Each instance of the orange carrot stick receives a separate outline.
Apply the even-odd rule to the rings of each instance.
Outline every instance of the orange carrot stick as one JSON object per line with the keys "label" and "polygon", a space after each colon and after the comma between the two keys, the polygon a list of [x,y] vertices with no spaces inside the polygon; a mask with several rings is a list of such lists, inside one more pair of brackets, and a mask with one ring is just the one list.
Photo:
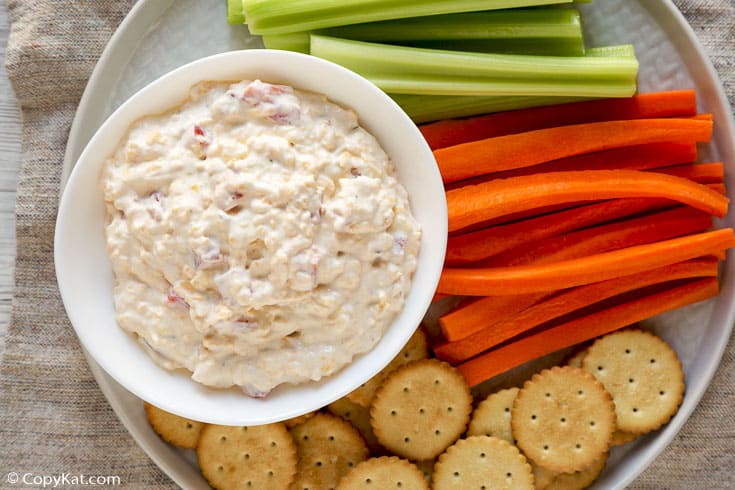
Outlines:
{"label": "orange carrot stick", "polygon": [[538,265],[534,264],[511,267],[472,269],[444,269],[439,281],[438,292],[461,295],[476,296],[506,295],[558,290],[636,273],[701,256],[713,254],[720,250],[735,247],[735,237],[731,228],[727,228],[612,251],[573,259]]}
{"label": "orange carrot stick", "polygon": [[509,178],[451,190],[446,193],[448,211],[449,231],[456,231],[486,220],[539,207],[564,203],[628,197],[648,197],[672,199],[721,217],[727,213],[728,201],[726,197],[707,187],[678,177],[657,173],[632,170],[593,170],[573,172],[558,172]]}
{"label": "orange carrot stick", "polygon": [[577,155],[633,145],[667,142],[692,143],[710,141],[713,121],[686,119],[668,119],[664,118],[600,122],[556,127],[485,139],[435,150],[434,155],[444,182],[453,182],[484,174],[531,166],[550,161]]}
{"label": "orange carrot stick", "polygon": [[501,267],[531,264],[541,264],[571,259],[672,238],[706,230],[712,226],[712,219],[709,214],[690,207],[679,206],[672,209],[587,228],[547,239],[521,244],[478,263],[473,263],[471,267]]}
{"label": "orange carrot stick", "polygon": [[464,361],[482,352],[545,323],[594,304],[622,294],[656,284],[682,279],[700,277],[718,277],[718,261],[714,258],[709,259],[703,258],[669,265],[640,273],[578,287],[562,292],[536,304],[513,316],[458,341],[445,343],[434,347],[434,352],[438,358],[454,364]]}
{"label": "orange carrot stick", "polygon": [[684,165],[679,165],[660,168],[655,169],[655,172],[671,175],[688,179],[700,183],[721,183],[724,179],[724,166],[722,162],[713,162],[709,163],[700,163]]}
{"label": "orange carrot stick", "polygon": [[[711,216],[691,208],[680,207],[674,209],[627,220],[589,228],[572,233],[521,245],[479,263],[485,267],[516,266],[530,263],[537,265],[573,259],[633,246],[659,241],[706,230],[711,227]],[[509,296],[490,296],[463,304],[439,318],[439,324],[445,339],[455,341],[487,328],[493,328],[495,324],[504,321],[547,296],[550,292],[534,292],[525,294],[513,294]]]}
{"label": "orange carrot stick", "polygon": [[467,264],[492,256],[521,244],[556,236],[563,233],[648,211],[669,207],[674,205],[671,201],[663,199],[639,198],[629,198],[603,201],[515,222],[482,229],[475,232],[449,236],[445,264],[450,266]]}
{"label": "orange carrot stick", "polygon": [[484,381],[529,361],[594,338],[673,309],[702,301],[717,295],[719,291],[717,278],[708,278],[694,281],[660,292],[647,295],[559,325],[532,335],[481,355],[459,365],[458,368],[470,386],[475,386]]}
{"label": "orange carrot stick", "polygon": [[491,180],[540,173],[563,171],[626,169],[639,170],[646,170],[693,162],[697,160],[697,148],[696,143],[678,143],[664,142],[629,146],[575,156],[547,162],[532,166],[499,172],[495,172],[456,182],[446,184],[447,190],[467,185],[473,185]]}
{"label": "orange carrot stick", "polygon": [[432,150],[486,138],[558,126],[610,120],[642,119],[665,117],[687,117],[696,115],[696,98],[694,90],[675,91],[640,94],[628,99],[606,99],[534,108],[486,115],[472,118],[448,120],[423,125],[419,127]]}

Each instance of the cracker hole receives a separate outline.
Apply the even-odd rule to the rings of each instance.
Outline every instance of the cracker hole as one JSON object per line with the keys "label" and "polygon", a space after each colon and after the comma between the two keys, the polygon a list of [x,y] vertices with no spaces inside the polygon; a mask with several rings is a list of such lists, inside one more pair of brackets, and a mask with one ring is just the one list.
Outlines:
{"label": "cracker hole", "polygon": [[534,413],[531,417],[532,420],[536,420],[537,418],[537,417]]}
{"label": "cracker hole", "polygon": [[271,447],[276,447],[277,445],[278,444],[274,441],[271,441],[270,446]]}
{"label": "cracker hole", "polygon": [[598,366],[597,369],[598,371],[602,371],[603,369],[603,367],[602,366]]}
{"label": "cracker hole", "polygon": [[397,487],[401,488],[403,485],[401,481],[398,481],[396,484]]}
{"label": "cracker hole", "polygon": [[274,475],[274,472],[271,470],[268,471],[268,476],[271,477],[275,476]]}
{"label": "cracker hole", "polygon": [[653,364],[657,361],[654,359],[650,359],[650,363]]}
{"label": "cracker hole", "polygon": [[639,410],[635,407],[631,410],[635,413],[639,412],[637,411]]}
{"label": "cracker hole", "polygon": [[484,485],[483,485],[479,488],[482,490],[486,490],[486,486]]}
{"label": "cracker hole", "polygon": [[453,408],[454,407],[451,406],[447,407],[447,411],[450,412],[454,411],[453,410]]}
{"label": "cracker hole", "polygon": [[223,471],[224,469],[223,465],[220,465],[217,467],[218,471]]}
{"label": "cracker hole", "polygon": [[436,429],[434,433],[436,434],[434,435],[438,435],[436,436],[440,435],[440,430],[438,429]]}
{"label": "cracker hole", "polygon": [[503,410],[507,413],[510,413],[510,409],[511,408],[507,407]]}
{"label": "cracker hole", "polygon": [[551,396],[551,393],[548,392],[544,395],[548,398],[552,397]]}
{"label": "cracker hole", "polygon": [[507,472],[506,475],[507,478],[511,478],[512,477],[512,473],[511,472]]}
{"label": "cracker hole", "polygon": [[434,382],[435,385],[439,385],[440,384],[440,380],[439,379],[435,379]]}
{"label": "cracker hole", "polygon": [[322,462],[320,461],[316,461],[315,465],[318,467],[321,467],[322,466]]}
{"label": "cracker hole", "polygon": [[625,349],[625,353],[628,354],[632,353],[631,352],[630,349]]}
{"label": "cracker hole", "polygon": [[589,425],[592,427],[594,427],[596,425],[595,421],[590,421]]}
{"label": "cracker hole", "polygon": [[247,432],[248,428],[249,427],[244,427],[246,426],[242,427],[242,431],[245,432]]}
{"label": "cracker hole", "polygon": [[426,411],[422,408],[420,408],[419,411],[420,414],[424,414],[425,412]]}
{"label": "cracker hole", "polygon": [[662,397],[665,393],[663,390],[659,392],[659,393]]}
{"label": "cracker hole", "polygon": [[404,437],[404,441],[405,443],[409,443],[410,442],[410,438],[408,437]]}
{"label": "cracker hole", "polygon": [[486,453],[482,452],[484,453],[480,453],[480,457],[483,458],[487,457],[486,456]]}
{"label": "cracker hole", "polygon": [[244,453],[243,456],[245,460],[250,459],[250,454],[248,453]]}
{"label": "cracker hole", "polygon": [[581,449],[581,444],[578,443],[575,445],[576,449]]}
{"label": "cracker hole", "polygon": [[630,383],[634,383],[634,379],[633,378],[629,378],[628,382]]}
{"label": "cracker hole", "polygon": [[304,435],[303,438],[303,440],[308,440],[309,438],[309,436],[308,435]]}
{"label": "cracker hole", "polygon": [[404,394],[405,393],[409,392],[409,388],[408,387],[404,387],[403,390]]}
{"label": "cracker hole", "polygon": [[252,487],[252,481],[247,481],[247,485],[248,487]]}
{"label": "cracker hole", "polygon": [[397,412],[395,410],[391,410],[390,414],[393,416],[397,415]]}
{"label": "cracker hole", "polygon": [[584,391],[582,390],[578,390],[578,393],[576,393],[580,396],[584,395]]}
{"label": "cracker hole", "polygon": [[404,352],[404,353],[403,357],[407,359],[408,357],[409,359],[409,354],[410,356],[409,352]]}
{"label": "cracker hole", "polygon": [[351,461],[350,461],[346,464],[348,464],[348,467],[353,467],[354,465],[355,464]]}
{"label": "cracker hole", "polygon": [[560,422],[563,423],[567,422],[566,421],[566,418],[562,417],[561,419],[560,417]]}
{"label": "cracker hole", "polygon": [[194,426],[190,423],[187,423],[186,426],[187,429],[192,429],[193,427]]}
{"label": "cracker hole", "polygon": [[346,411],[345,413],[345,417],[348,418],[350,418],[351,414],[351,412],[350,411]]}
{"label": "cracker hole", "polygon": [[365,481],[366,485],[367,484],[373,483],[372,482],[371,478],[366,478]]}
{"label": "cracker hole", "polygon": [[223,435],[224,436],[221,436],[220,440],[223,442],[227,440],[227,437]]}
{"label": "cracker hole", "polygon": [[543,448],[545,451],[548,451],[549,447],[548,445],[544,445]]}
{"label": "cracker hole", "polygon": [[328,437],[329,441],[334,441],[335,439],[336,438],[332,435],[331,435]]}
{"label": "cracker hole", "polygon": [[459,477],[460,475],[461,474],[457,471],[456,471],[452,474],[456,477]]}

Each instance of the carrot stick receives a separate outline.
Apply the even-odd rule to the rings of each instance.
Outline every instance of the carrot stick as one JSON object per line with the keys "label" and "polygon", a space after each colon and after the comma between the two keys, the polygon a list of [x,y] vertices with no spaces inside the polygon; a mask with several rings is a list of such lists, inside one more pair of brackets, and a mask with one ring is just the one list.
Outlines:
{"label": "carrot stick", "polygon": [[644,212],[675,205],[671,201],[662,199],[640,198],[627,198],[599,202],[515,222],[482,229],[474,232],[449,237],[445,261],[445,265],[462,265],[489,257],[522,244],[555,236],[571,231]]}
{"label": "carrot stick", "polygon": [[719,183],[712,183],[710,184],[706,184],[706,186],[718,193],[722,195],[726,195],[726,188],[725,184]]}
{"label": "carrot stick", "polygon": [[592,227],[546,239],[522,244],[475,264],[471,267],[500,267],[530,264],[541,264],[581,257],[637,245],[645,244],[707,230],[712,226],[712,219],[709,214],[689,207],[679,206],[672,209]]}
{"label": "carrot stick", "polygon": [[502,296],[493,296],[480,298],[475,301],[466,302],[439,318],[439,325],[445,339],[451,342],[458,341],[486,328],[492,328],[494,324],[514,316],[549,295],[551,293],[544,292]]}
{"label": "carrot stick", "polygon": [[[711,226],[711,217],[700,211],[684,207],[674,209],[595,227],[541,241],[523,244],[480,263],[486,267],[515,266],[532,263],[538,265],[573,259],[638,245],[655,242],[705,230]],[[446,340],[455,341],[504,321],[547,296],[550,292],[533,292],[525,294],[512,294],[508,296],[490,296],[461,305],[439,318],[439,324]]]}
{"label": "carrot stick", "polygon": [[705,255],[713,254],[720,250],[735,246],[735,238],[731,227],[642,245],[634,246],[579,258],[538,265],[533,264],[511,267],[472,269],[444,269],[439,281],[438,292],[461,295],[477,296],[505,295],[558,290],[636,273]]}
{"label": "carrot stick", "polygon": [[447,120],[419,126],[419,128],[432,149],[436,149],[487,138],[551,127],[609,120],[614,120],[668,117],[687,117],[696,115],[696,98],[694,90],[673,91],[642,94],[626,99],[607,99],[564,104],[499,113],[464,119]]}
{"label": "carrot stick", "polygon": [[697,160],[697,148],[696,143],[677,143],[666,142],[630,146],[574,156],[551,161],[532,166],[487,174],[459,181],[446,184],[447,190],[468,185],[472,185],[495,179],[507,178],[524,175],[561,171],[627,169],[638,170],[647,170],[693,162]]}
{"label": "carrot stick", "polygon": [[486,380],[529,361],[573,345],[586,341],[664,312],[708,299],[718,294],[719,290],[717,278],[709,278],[694,281],[660,292],[647,295],[559,325],[488,352],[457,366],[470,386],[475,386]]}
{"label": "carrot stick", "polygon": [[657,173],[632,170],[591,170],[587,171],[556,172],[497,180],[451,190],[446,192],[448,212],[449,231],[456,231],[486,220],[509,214],[545,206],[564,203],[630,197],[651,197],[673,199],[721,217],[727,212],[728,198],[702,185],[678,177]]}
{"label": "carrot stick", "polygon": [[644,272],[578,287],[560,293],[536,304],[513,316],[458,341],[445,343],[434,347],[434,352],[438,358],[453,363],[459,363],[547,322],[602,301],[625,293],[653,285],[681,279],[699,277],[718,277],[718,261],[714,258],[708,259],[704,258],[673,264]]}
{"label": "carrot stick", "polygon": [[444,182],[453,182],[484,174],[531,166],[550,161],[577,155],[633,145],[667,142],[691,143],[710,141],[713,122],[690,119],[669,119],[665,118],[599,122],[549,128],[475,141],[436,150],[434,154]]}
{"label": "carrot stick", "polygon": [[655,169],[655,172],[671,175],[688,179],[700,183],[721,183],[724,179],[724,165],[720,162],[714,162],[710,163],[702,163],[683,165],[679,165],[660,168]]}

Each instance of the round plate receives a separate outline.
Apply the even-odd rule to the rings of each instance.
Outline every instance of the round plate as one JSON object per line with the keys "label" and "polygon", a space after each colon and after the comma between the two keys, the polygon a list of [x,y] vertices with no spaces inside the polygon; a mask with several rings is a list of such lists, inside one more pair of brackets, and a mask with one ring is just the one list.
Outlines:
{"label": "round plate", "polygon": [[[63,183],[88,140],[109,114],[133,93],[164,73],[195,59],[224,51],[262,47],[259,38],[250,36],[245,26],[226,26],[225,2],[218,0],[178,0],[140,0],[131,11],[110,41],[89,81],[70,132],[62,178]],[[713,113],[715,122],[714,142],[701,148],[701,160],[725,161],[727,188],[735,189],[735,134],[728,104],[717,76],[690,27],[670,0],[604,0],[581,6],[588,43],[594,45],[634,43],[641,66],[639,82],[640,92],[694,87],[697,91],[700,111]],[[633,443],[613,450],[606,469],[593,488],[623,488],[645,469],[675,436],[695,408],[715,372],[730,335],[735,315],[735,302],[728,300],[735,295],[735,265],[730,259],[724,270],[721,295],[715,300],[656,318],[652,322],[658,333],[673,345],[682,359],[687,379],[687,394],[676,417],[664,428]],[[190,453],[178,451],[160,440],[147,424],[141,401],[123,389],[90,360],[90,366],[102,390],[119,418],[148,455],[180,486],[191,489],[208,488]],[[731,212],[722,224],[732,227],[733,219]]]}

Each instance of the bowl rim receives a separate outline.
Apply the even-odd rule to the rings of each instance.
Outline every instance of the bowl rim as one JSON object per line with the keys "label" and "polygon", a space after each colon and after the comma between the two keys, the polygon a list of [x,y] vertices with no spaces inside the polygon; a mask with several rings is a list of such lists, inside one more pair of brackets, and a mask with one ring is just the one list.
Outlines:
{"label": "bowl rim", "polygon": [[[63,304],[78,337],[91,358],[120,385],[140,398],[175,414],[211,423],[234,425],[255,425],[290,418],[323,406],[343,396],[383,368],[401,349],[420,322],[431,302],[431,297],[439,278],[446,246],[446,203],[443,197],[444,188],[431,151],[413,122],[393,100],[368,81],[351,71],[336,64],[304,54],[260,49],[248,49],[221,53],[198,59],[164,74],[135,93],[106,118],[85,146],[71,172],[60,200],[54,239],[54,259],[58,284]],[[164,399],[161,391],[146,388],[154,384],[150,379],[134,381],[122,373],[126,367],[114,363],[103,354],[110,349],[90,338],[89,326],[79,310],[78,294],[70,289],[75,284],[65,252],[70,242],[70,223],[75,219],[72,210],[79,199],[76,192],[84,175],[99,172],[105,159],[119,145],[119,141],[134,121],[147,115],[162,112],[154,109],[141,112],[139,106],[163,87],[173,86],[172,91],[183,91],[183,97],[176,97],[173,104],[159,102],[153,106],[171,109],[183,101],[194,83],[207,80],[235,80],[258,77],[251,74],[259,67],[279,62],[285,66],[315,68],[355,87],[354,96],[361,98],[359,103],[349,103],[342,97],[336,97],[327,90],[314,90],[297,83],[291,84],[303,90],[324,92],[331,100],[343,106],[360,105],[364,97],[378,103],[377,107],[388,110],[387,114],[376,109],[367,112],[358,110],[361,125],[365,126],[365,116],[374,127],[376,119],[389,121],[401,129],[401,142],[406,143],[407,137],[420,152],[414,159],[424,162],[420,170],[427,182],[425,191],[433,196],[440,215],[433,214],[431,254],[426,255],[426,229],[422,234],[422,248],[412,286],[401,313],[386,330],[380,342],[367,353],[361,355],[349,365],[315,385],[332,387],[329,393],[316,393],[310,403],[293,405],[289,411],[272,411],[273,395],[257,401],[249,410],[231,410],[225,414],[202,410],[193,402]],[[208,398],[220,397],[222,390],[204,390],[187,376],[183,376],[196,392]],[[394,155],[386,147],[385,135],[378,137],[373,126],[369,129],[393,159]],[[231,73],[250,73],[244,76],[219,76],[222,71]],[[396,162],[400,180],[406,186],[406,179],[401,175],[402,166]],[[359,364],[362,370],[359,378],[355,378],[354,366]],[[300,386],[280,388],[288,392],[300,391]],[[288,78],[301,79],[304,75],[292,71]],[[419,297],[416,277],[423,276]],[[231,404],[233,394],[222,403]],[[182,84],[182,80],[192,78],[196,80]],[[400,327],[400,334],[388,335]],[[214,77],[209,70],[218,66]],[[351,382],[344,381],[347,376],[352,376]],[[407,323],[413,323],[413,328],[407,328]],[[384,340],[390,337],[390,342],[384,345]],[[237,63],[256,65],[238,66]],[[248,398],[238,393],[239,398]],[[278,83],[282,80],[269,80]]]}

